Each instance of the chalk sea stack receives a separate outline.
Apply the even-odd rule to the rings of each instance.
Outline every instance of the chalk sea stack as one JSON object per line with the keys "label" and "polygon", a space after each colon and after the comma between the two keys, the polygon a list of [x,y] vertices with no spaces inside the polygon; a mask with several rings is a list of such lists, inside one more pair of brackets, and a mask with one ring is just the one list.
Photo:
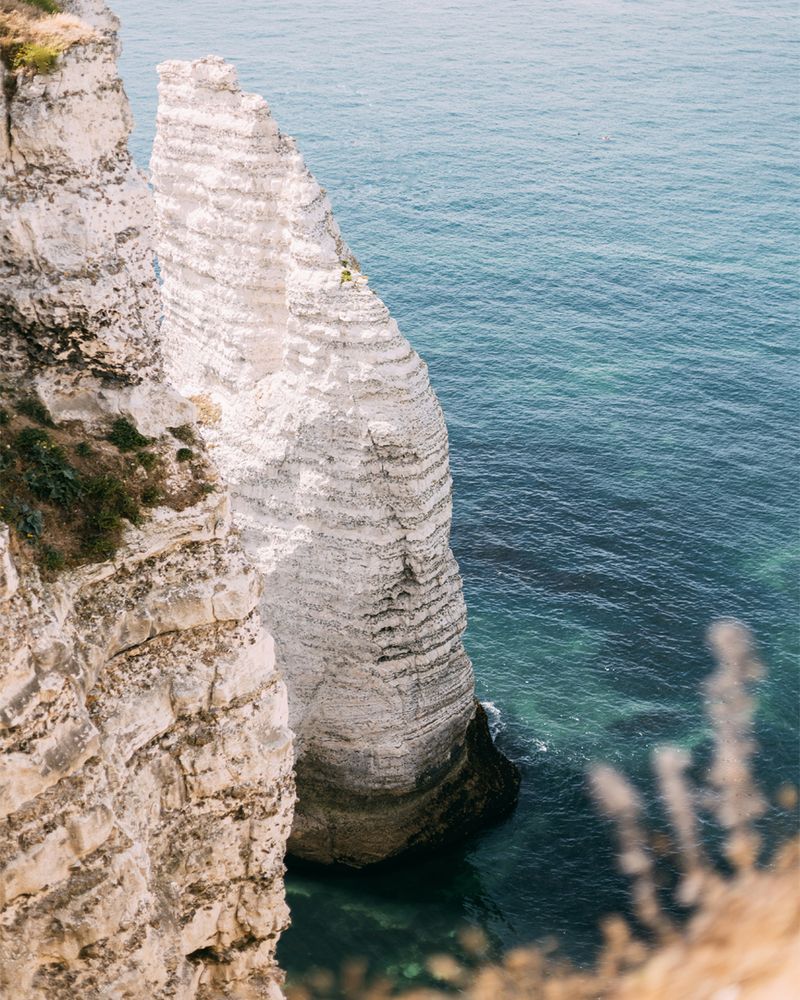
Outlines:
{"label": "chalk sea stack", "polygon": [[281,133],[263,98],[240,91],[234,68],[217,57],[161,65],[157,132],[151,165],[159,228],[157,246],[163,285],[162,339],[166,368],[176,387],[198,404],[205,441],[230,488],[244,547],[265,580],[262,606],[289,689],[290,723],[296,735],[297,810],[289,849],[300,858],[359,866],[454,839],[507,810],[516,798],[517,773],[490,740],[485,714],[475,701],[473,669],[462,643],[466,614],[458,568],[449,546],[452,508],[446,425],[423,363],[369,285],[333,217],[328,198],[306,167],[293,139]]}
{"label": "chalk sea stack", "polygon": [[128,154],[131,115],[117,70],[117,21],[100,0],[65,0],[58,14],[11,0],[0,9],[0,351],[0,991],[31,1000],[78,997],[279,1000],[283,976],[274,954],[289,920],[283,881],[286,850],[313,861],[361,866],[449,843],[511,808],[518,774],[493,745],[462,640],[466,609],[450,544],[451,494],[446,427],[423,365],[369,287],[291,139],[281,136],[262,98],[240,93],[233,69],[217,58],[163,65],[153,195]]}

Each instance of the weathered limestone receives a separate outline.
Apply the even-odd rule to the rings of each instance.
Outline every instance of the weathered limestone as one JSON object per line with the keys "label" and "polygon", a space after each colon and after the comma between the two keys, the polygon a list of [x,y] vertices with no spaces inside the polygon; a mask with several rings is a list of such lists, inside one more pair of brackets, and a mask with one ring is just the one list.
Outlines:
{"label": "weathered limestone", "polygon": [[360,865],[458,836],[512,804],[516,791],[516,771],[493,747],[483,712],[475,701],[472,667],[461,642],[466,620],[460,577],[449,545],[451,494],[446,427],[424,365],[369,287],[334,220],[326,197],[306,168],[292,140],[280,133],[263,98],[240,92],[233,67],[211,57],[193,63],[169,62],[161,65],[160,103],[152,169],[159,223],[158,253],[163,281],[163,339],[166,369],[180,391],[195,400],[214,459],[232,488],[234,512],[247,551],[266,578],[263,606],[289,685],[290,721],[297,734],[298,807],[290,847],[299,857]]}
{"label": "weathered limestone", "polygon": [[278,996],[273,951],[288,916],[283,897],[283,854],[289,830],[292,793],[291,758],[285,691],[257,608],[260,586],[231,533],[227,496],[216,494],[178,515],[162,507],[152,523],[133,530],[114,562],[85,566],[44,585],[33,567],[20,568],[20,587],[2,606],[0,641],[0,994],[27,998],[82,997],[186,997],[235,996]]}
{"label": "weathered limestone", "polygon": [[[42,578],[26,544],[0,524],[0,995],[26,1000],[254,997],[278,999],[280,977],[273,958],[278,936],[289,920],[283,894],[283,860],[294,798],[286,693],[259,609],[261,581],[242,553],[225,490],[219,489],[181,509],[156,507],[140,527],[129,527],[114,558]],[[126,151],[130,117],[115,66],[115,21],[98,1],[83,0],[65,5],[89,22],[91,39],[67,50],[52,75],[20,77],[4,88],[4,141],[0,151],[0,383],[19,397],[37,390],[56,419],[76,420],[76,435],[122,412],[155,437],[191,419],[195,409],[161,382],[157,342],[157,295],[149,236],[150,198]]]}
{"label": "weathered limestone", "polygon": [[4,601],[13,596],[18,587],[19,579],[10,551],[10,533],[8,527],[0,525],[0,601]]}
{"label": "weathered limestone", "polygon": [[2,69],[4,86],[0,90],[0,121],[5,126],[2,156],[4,173],[2,242],[0,246],[0,317],[14,326],[39,358],[51,364],[68,362],[86,373],[121,374],[140,381],[157,359],[153,334],[159,310],[147,224],[152,215],[149,194],[126,149],[132,119],[116,69],[116,20],[99,0],[75,0],[62,5],[86,21],[89,41],[72,47],[60,57],[57,73],[28,76]]}

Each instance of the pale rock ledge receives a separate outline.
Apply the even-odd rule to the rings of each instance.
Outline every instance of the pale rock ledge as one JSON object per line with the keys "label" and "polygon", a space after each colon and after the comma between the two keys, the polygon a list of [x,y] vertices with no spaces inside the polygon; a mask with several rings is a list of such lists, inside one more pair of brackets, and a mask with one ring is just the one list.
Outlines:
{"label": "pale rock ledge", "polygon": [[513,804],[518,781],[515,769],[493,746],[483,711],[475,700],[473,669],[461,642],[466,620],[460,575],[450,548],[451,490],[446,426],[424,365],[371,289],[334,221],[328,200],[306,167],[292,139],[280,133],[263,98],[240,92],[234,68],[216,57],[161,65],[158,126],[151,167],[156,200],[163,307],[162,338],[166,369],[177,388],[198,405],[206,441],[232,492],[235,517],[247,551],[265,577],[263,607],[289,687],[290,722],[296,733],[298,804],[289,850],[305,859],[361,865],[458,837]]}

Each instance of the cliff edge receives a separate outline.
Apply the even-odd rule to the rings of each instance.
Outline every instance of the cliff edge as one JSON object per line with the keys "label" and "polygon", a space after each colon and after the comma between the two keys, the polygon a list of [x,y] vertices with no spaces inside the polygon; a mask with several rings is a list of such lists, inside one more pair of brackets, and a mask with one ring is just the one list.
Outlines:
{"label": "cliff edge", "polygon": [[22,3],[2,4],[4,46],[0,98],[0,562],[0,994],[17,999],[279,997],[281,976],[274,959],[278,934],[289,923],[283,888],[283,860],[294,798],[286,693],[259,609],[261,582],[245,556],[231,522],[229,498],[194,431],[194,407],[164,383],[157,338],[158,298],[150,230],[152,200],[126,149],[131,117],[116,69],[116,21],[98,0],[74,0],[55,18]]}

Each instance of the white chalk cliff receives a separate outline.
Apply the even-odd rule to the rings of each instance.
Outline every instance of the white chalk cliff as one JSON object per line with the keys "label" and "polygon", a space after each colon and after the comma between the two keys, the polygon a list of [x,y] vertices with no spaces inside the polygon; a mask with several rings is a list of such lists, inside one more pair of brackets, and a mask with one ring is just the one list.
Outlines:
{"label": "white chalk cliff", "polygon": [[[66,450],[84,438],[122,467],[127,460],[105,441],[108,423],[122,415],[152,439],[150,460],[163,466],[166,486],[183,501],[153,507],[138,525],[129,524],[114,555],[48,573],[34,559],[38,549],[5,509],[0,526],[0,996],[18,999],[280,997],[274,954],[278,936],[288,921],[283,889],[283,860],[294,798],[286,694],[259,607],[261,585],[232,526],[228,496],[197,445],[191,465],[178,463],[170,427],[192,423],[194,408],[163,382],[157,339],[158,294],[150,238],[151,198],[126,149],[131,117],[116,69],[116,21],[98,0],[74,0],[63,5],[86,23],[83,39],[62,53],[51,73],[16,72],[4,65],[0,93],[0,433],[38,428],[18,403],[35,395],[45,402]],[[3,438],[0,472],[22,478],[12,439]],[[59,528],[46,512],[42,540]]]}
{"label": "white chalk cliff", "polygon": [[115,66],[114,20],[100,0],[63,4],[86,25],[85,40],[62,55],[56,73],[40,74],[14,73],[4,66],[0,139],[0,157],[4,170],[2,253],[0,263],[4,316],[23,332],[40,359],[50,364],[71,363],[95,375],[121,374],[141,380],[157,360],[152,337],[159,310],[158,291],[153,279],[149,237],[140,224],[152,216],[149,194],[126,149],[132,119]]}
{"label": "white chalk cliff", "polygon": [[495,750],[475,695],[472,666],[462,644],[466,612],[458,569],[449,546],[451,499],[447,430],[425,366],[367,283],[333,218],[327,197],[306,168],[293,140],[280,132],[263,98],[240,92],[233,66],[211,56],[192,63],[170,61],[161,66],[158,126],[151,166],[159,224],[157,247],[163,283],[162,338],[166,370],[179,390],[196,401],[213,458],[232,490],[234,513],[246,550],[264,577],[263,608],[289,688],[290,721],[296,737],[298,802],[290,849],[303,858],[361,865],[460,836],[513,803],[517,779],[513,767]]}

